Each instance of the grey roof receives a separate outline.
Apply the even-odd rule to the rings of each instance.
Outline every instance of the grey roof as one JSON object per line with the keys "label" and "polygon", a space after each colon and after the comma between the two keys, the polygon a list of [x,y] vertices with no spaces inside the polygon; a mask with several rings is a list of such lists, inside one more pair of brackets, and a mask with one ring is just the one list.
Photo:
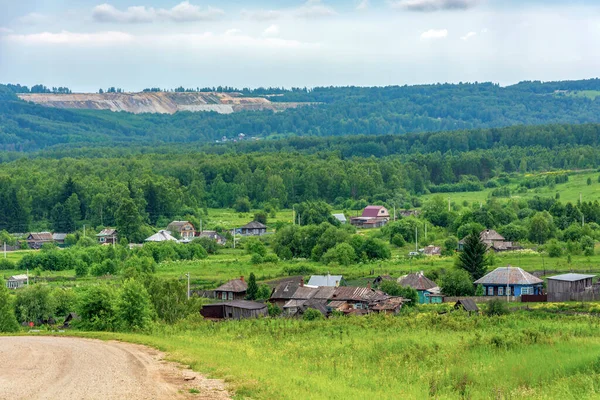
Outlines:
{"label": "grey roof", "polygon": [[224,302],[208,304],[204,305],[203,308],[214,307],[228,306],[236,308],[251,310],[258,310],[266,308],[266,304],[252,301],[242,300],[234,300],[232,301]]}
{"label": "grey roof", "polygon": [[433,288],[438,287],[438,284],[424,276],[422,271],[418,273],[415,273],[407,275],[398,279],[398,284],[402,286],[407,286],[419,291],[427,290]]}
{"label": "grey roof", "polygon": [[65,240],[67,235],[66,233],[54,233],[52,234],[53,240]]}
{"label": "grey roof", "polygon": [[257,221],[252,221],[247,224],[241,227],[241,229],[264,229],[268,228],[263,224]]}
{"label": "grey roof", "polygon": [[108,228],[101,231],[101,232],[96,235],[96,236],[100,237],[101,236],[112,236],[117,234],[117,233],[116,229]]}
{"label": "grey roof", "polygon": [[31,236],[31,240],[38,241],[52,241],[53,239],[52,233],[48,232],[31,232],[30,235]]}
{"label": "grey roof", "polygon": [[312,275],[308,283],[309,286],[325,286],[332,287],[339,286],[342,280],[343,276],[341,275]]}
{"label": "grey roof", "polygon": [[467,311],[479,311],[478,307],[473,299],[459,299],[455,305],[455,309],[457,306],[461,306]]}
{"label": "grey roof", "polygon": [[549,279],[563,281],[575,282],[576,281],[583,280],[596,277],[594,276],[596,275],[589,275],[573,273],[568,273],[566,274],[558,275],[546,278]]}
{"label": "grey roof", "polygon": [[225,291],[239,293],[244,292],[248,289],[248,284],[244,281],[240,279],[233,279],[235,280],[231,280],[214,290],[217,291]]}
{"label": "grey roof", "polygon": [[505,267],[500,267],[474,282],[476,284],[501,285],[511,284],[514,285],[534,285],[543,283],[542,280],[518,267],[509,266]]}
{"label": "grey roof", "polygon": [[343,222],[347,222],[347,220],[344,214],[343,213],[341,214],[333,214],[333,218],[334,216],[338,221]]}
{"label": "grey roof", "polygon": [[12,276],[7,280],[14,281],[19,281],[21,280],[26,281],[28,278],[28,276],[24,274],[20,274],[22,275],[16,275]]}
{"label": "grey roof", "polygon": [[177,241],[177,239],[171,235],[169,231],[164,230],[160,230],[160,231],[144,240],[147,242],[154,242],[173,241]]}

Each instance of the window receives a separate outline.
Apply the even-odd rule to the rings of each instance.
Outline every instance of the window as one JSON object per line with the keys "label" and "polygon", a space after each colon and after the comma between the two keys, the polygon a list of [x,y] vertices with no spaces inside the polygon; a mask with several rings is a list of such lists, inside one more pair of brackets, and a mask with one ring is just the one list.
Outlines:
{"label": "window", "polygon": [[505,294],[509,296],[512,295],[512,289],[509,285],[507,288],[507,293]]}
{"label": "window", "polygon": [[233,292],[229,292],[229,300],[233,300],[233,296],[234,298],[233,293]]}
{"label": "window", "polygon": [[106,238],[104,237],[100,237],[100,242],[104,243],[106,240]]}
{"label": "window", "polygon": [[498,296],[503,296],[504,294],[504,289],[503,287],[499,287],[498,290]]}
{"label": "window", "polygon": [[488,296],[493,296],[494,294],[494,289],[493,287],[489,287],[488,286],[487,291]]}
{"label": "window", "polygon": [[533,287],[523,287],[521,290],[521,294],[529,295],[533,295],[534,293]]}

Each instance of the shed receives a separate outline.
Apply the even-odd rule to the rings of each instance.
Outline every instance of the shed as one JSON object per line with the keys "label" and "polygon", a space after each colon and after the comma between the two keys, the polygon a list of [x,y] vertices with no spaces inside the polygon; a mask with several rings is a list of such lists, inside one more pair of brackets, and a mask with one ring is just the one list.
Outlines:
{"label": "shed", "polygon": [[54,233],[52,234],[53,240],[57,245],[64,245],[67,234],[65,233]]}
{"label": "shed", "polygon": [[266,304],[251,301],[241,300],[234,300],[234,301],[210,304],[204,305],[199,313],[205,318],[210,319],[236,319],[236,320],[248,318],[255,318],[268,315],[268,309]]}
{"label": "shed", "polygon": [[211,230],[206,230],[199,233],[197,233],[197,237],[202,238],[207,238],[216,241],[217,244],[221,245],[225,245],[226,243],[226,238],[218,233],[217,231]]}
{"label": "shed", "polygon": [[108,228],[103,230],[99,233],[96,236],[100,244],[107,244],[111,245],[113,244],[117,244],[118,238],[118,233],[116,229]]}
{"label": "shed", "polygon": [[465,311],[468,311],[469,313],[474,312],[478,313],[479,309],[474,300],[472,299],[464,298],[466,299],[459,299],[454,306],[455,310],[461,309]]}
{"label": "shed", "polygon": [[6,282],[6,287],[10,289],[17,289],[22,287],[28,284],[28,275],[22,274],[23,275],[19,275],[11,276]]}
{"label": "shed", "polygon": [[73,312],[72,312],[68,314],[63,324],[62,328],[67,328],[71,326],[72,321],[81,319],[80,318],[79,315]]}
{"label": "shed", "polygon": [[587,288],[591,288],[593,284],[593,279],[596,275],[589,275],[573,273],[564,274],[548,277],[547,284],[547,293],[549,297],[549,301],[560,301],[559,297],[563,297],[559,295],[584,292]]}
{"label": "shed", "polygon": [[347,219],[345,215],[342,213],[338,213],[340,214],[333,214],[333,217],[338,220],[341,224],[345,224],[347,223]]}

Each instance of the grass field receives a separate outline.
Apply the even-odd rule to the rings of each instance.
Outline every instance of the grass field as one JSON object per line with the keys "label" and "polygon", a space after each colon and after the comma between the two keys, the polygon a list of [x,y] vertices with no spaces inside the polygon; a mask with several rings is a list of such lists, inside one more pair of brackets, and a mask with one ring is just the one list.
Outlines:
{"label": "grass field", "polygon": [[572,97],[584,97],[593,100],[600,96],[600,91],[592,90],[582,90],[580,91],[568,91],[565,95]]}
{"label": "grass field", "polygon": [[285,319],[214,323],[188,321],[172,328],[160,327],[150,335],[100,333],[82,335],[110,339],[119,339],[154,346],[169,353],[171,358],[212,376],[225,379],[236,392],[236,398],[276,399],[364,399],[369,398],[392,399],[491,399],[527,398],[532,399],[560,398],[565,399],[597,398],[600,394],[600,319],[586,316],[573,316],[521,311],[502,317],[469,316],[458,313],[440,315],[433,310],[394,317],[373,315],[366,317],[339,317],[324,321],[306,321]]}

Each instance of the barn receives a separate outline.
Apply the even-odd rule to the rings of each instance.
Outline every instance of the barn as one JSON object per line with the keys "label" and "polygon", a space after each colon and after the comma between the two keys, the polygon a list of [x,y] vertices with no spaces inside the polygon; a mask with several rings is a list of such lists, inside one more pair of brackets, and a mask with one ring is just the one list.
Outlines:
{"label": "barn", "polygon": [[268,315],[268,309],[266,304],[250,301],[240,300],[231,301],[204,305],[199,313],[205,318],[210,319],[237,319],[235,320],[250,318],[255,318]]}

